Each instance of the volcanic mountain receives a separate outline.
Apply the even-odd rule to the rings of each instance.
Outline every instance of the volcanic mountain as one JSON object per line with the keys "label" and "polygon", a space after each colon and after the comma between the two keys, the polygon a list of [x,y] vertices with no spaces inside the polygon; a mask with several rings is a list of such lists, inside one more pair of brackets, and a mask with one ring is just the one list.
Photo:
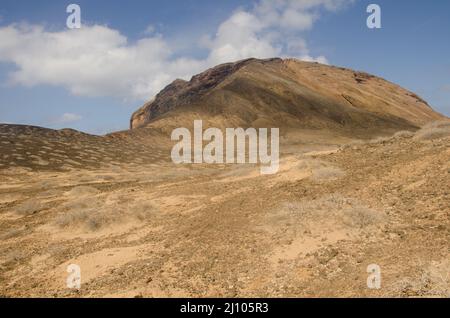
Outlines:
{"label": "volcanic mountain", "polygon": [[350,131],[354,133],[359,130],[369,131],[414,129],[428,122],[444,118],[417,95],[383,79],[369,74],[348,69],[289,59],[272,58],[263,60],[250,59],[219,65],[193,77],[189,82],[178,79],[166,87],[151,101],[144,105],[132,115],[130,122],[131,129],[148,126],[157,128],[168,129],[177,126],[191,127],[193,119],[202,119],[215,127],[280,127],[282,131],[292,129],[330,129],[336,131]]}

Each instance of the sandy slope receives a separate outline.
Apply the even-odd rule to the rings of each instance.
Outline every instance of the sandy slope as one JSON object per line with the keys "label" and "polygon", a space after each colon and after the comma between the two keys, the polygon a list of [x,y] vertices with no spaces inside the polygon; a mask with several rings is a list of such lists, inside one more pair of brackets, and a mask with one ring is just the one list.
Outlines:
{"label": "sandy slope", "polygon": [[[321,142],[308,143],[308,137],[302,142],[291,141],[284,146],[280,173],[272,176],[260,176],[256,166],[175,166],[168,161],[165,148],[151,147],[141,156],[133,144],[126,143],[134,157],[121,160],[110,154],[117,140],[101,147],[88,137],[92,158],[74,155],[74,163],[60,166],[53,155],[58,139],[47,138],[49,150],[36,154],[31,165],[22,164],[15,154],[30,152],[26,146],[2,151],[0,195],[0,296],[34,296],[84,297],[99,296],[155,297],[168,296],[413,296],[450,296],[449,260],[450,246],[450,137],[420,139],[407,132],[394,138],[341,145],[351,140],[324,134]],[[82,273],[82,289],[78,291],[66,289],[67,264],[80,264]],[[366,287],[367,265],[376,263],[382,268],[382,289],[373,291]],[[8,148],[11,141],[3,126],[2,145]],[[81,150],[87,145],[80,141]]]}

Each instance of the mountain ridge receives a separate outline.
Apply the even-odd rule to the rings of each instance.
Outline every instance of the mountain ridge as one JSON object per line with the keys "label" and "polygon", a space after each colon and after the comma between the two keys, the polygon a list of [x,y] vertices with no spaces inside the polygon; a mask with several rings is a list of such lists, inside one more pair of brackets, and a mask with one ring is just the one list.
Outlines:
{"label": "mountain ridge", "polygon": [[133,114],[130,119],[130,130],[147,126],[159,127],[156,122],[166,117],[178,117],[177,112],[194,111],[197,116],[213,117],[222,116],[226,123],[247,126],[266,124],[270,126],[290,126],[300,128],[320,128],[331,126],[338,128],[345,126],[351,127],[392,126],[400,129],[417,128],[426,123],[446,117],[432,110],[429,104],[416,94],[374,75],[345,68],[300,61],[295,59],[274,58],[262,60],[252,58],[235,62],[218,65],[192,77],[191,81],[175,80]]}

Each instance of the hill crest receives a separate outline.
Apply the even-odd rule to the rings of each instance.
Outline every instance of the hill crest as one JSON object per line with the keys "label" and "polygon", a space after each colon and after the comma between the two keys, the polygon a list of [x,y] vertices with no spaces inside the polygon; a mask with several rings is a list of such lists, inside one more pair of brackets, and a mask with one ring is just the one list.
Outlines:
{"label": "hill crest", "polygon": [[402,129],[416,128],[431,121],[445,118],[433,110],[424,100],[414,93],[378,77],[364,72],[292,59],[273,58],[264,60],[248,59],[232,63],[221,64],[192,77],[191,81],[176,80],[165,88],[152,100],[145,104],[133,114],[130,120],[130,128],[134,129],[147,126],[160,127],[170,123],[169,116],[176,123],[183,122],[183,112],[188,117],[204,118],[227,125],[258,126],[265,124],[270,126],[306,128],[349,128],[353,127],[364,128],[381,127],[385,126]]}

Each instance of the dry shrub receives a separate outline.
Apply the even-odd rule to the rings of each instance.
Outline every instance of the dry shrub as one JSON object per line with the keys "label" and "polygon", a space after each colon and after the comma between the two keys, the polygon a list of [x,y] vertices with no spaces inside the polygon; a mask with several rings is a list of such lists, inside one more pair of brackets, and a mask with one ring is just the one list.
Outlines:
{"label": "dry shrub", "polygon": [[10,269],[14,268],[17,264],[23,261],[26,257],[25,253],[23,251],[15,250],[5,254],[7,255],[2,255],[0,268],[2,267],[6,269]]}
{"label": "dry shrub", "polygon": [[403,130],[405,131],[399,131],[394,134],[390,136],[383,136],[377,137],[366,142],[368,144],[382,144],[390,142],[396,139],[410,138],[414,137],[415,133],[411,131]]}
{"label": "dry shrub", "polygon": [[125,203],[122,198],[118,198],[117,201],[107,202],[101,198],[95,198],[71,200],[64,205],[66,211],[58,216],[55,221],[56,225],[62,228],[78,227],[82,227],[90,231],[94,231],[109,226],[122,223],[127,220],[134,220],[143,221],[147,220],[149,216],[154,215],[156,210],[154,206],[150,203]]}
{"label": "dry shrub", "polygon": [[414,139],[419,140],[423,140],[423,141],[443,138],[448,137],[450,137],[450,122],[446,121],[437,121],[439,122],[434,122],[426,125],[421,128],[416,134],[414,138]]}
{"label": "dry shrub", "polygon": [[143,202],[145,203],[139,203],[134,205],[130,211],[130,215],[136,218],[141,221],[143,221],[149,217],[150,216],[154,215],[156,209],[151,203],[147,203]]}
{"label": "dry shrub", "polygon": [[90,216],[94,214],[93,210],[73,210],[58,216],[56,220],[56,224],[61,227],[67,227],[75,225],[78,225],[82,223],[87,223],[88,219],[89,221]]}
{"label": "dry shrub", "polygon": [[59,227],[64,228],[78,228],[82,227],[90,231],[95,231],[105,227],[116,223],[120,223],[121,219],[119,214],[114,211],[108,214],[105,210],[91,209],[86,209],[82,210],[72,210],[60,215],[56,218],[55,222]]}
{"label": "dry shrub", "polygon": [[393,136],[393,137],[398,139],[405,138],[411,138],[415,136],[415,133],[410,131],[404,130],[406,131],[402,131],[396,132]]}
{"label": "dry shrub", "polygon": [[419,131],[414,138],[414,139],[419,140],[429,140],[438,139],[450,136],[450,129],[436,128],[430,128],[428,129]]}
{"label": "dry shrub", "polygon": [[374,144],[385,143],[393,139],[391,138],[393,137],[377,137],[373,139],[372,139],[367,142],[369,144]]}
{"label": "dry shrub", "polygon": [[368,140],[355,140],[349,143],[345,144],[341,146],[341,149],[357,149],[358,147],[359,146],[367,144],[375,144],[386,143],[392,141],[396,139],[402,139],[411,138],[415,136],[415,132],[410,131],[406,130],[402,130],[404,131],[399,131],[394,134],[391,136],[381,136]]}
{"label": "dry shrub", "polygon": [[365,141],[363,140],[354,140],[350,142],[341,146],[341,149],[345,150],[348,149],[359,148],[357,147],[365,144]]}
{"label": "dry shrub", "polygon": [[375,210],[359,205],[347,208],[342,211],[342,219],[344,224],[351,227],[363,228],[383,222],[384,215]]}
{"label": "dry shrub", "polygon": [[67,195],[79,197],[79,196],[94,195],[99,193],[100,191],[97,189],[93,187],[89,186],[78,186],[73,188],[65,194],[67,194]]}
{"label": "dry shrub", "polygon": [[342,169],[332,166],[327,162],[315,159],[302,159],[296,167],[301,170],[306,170],[311,172],[311,176],[309,177],[312,181],[316,182],[331,181],[342,177],[346,174]]}
{"label": "dry shrub", "polygon": [[24,216],[31,215],[36,213],[40,211],[42,208],[41,202],[34,198],[32,198],[23,202],[17,206],[15,207],[14,212],[18,214]]}
{"label": "dry shrub", "polygon": [[446,128],[450,128],[450,120],[442,120],[440,121],[436,121],[428,124],[423,127],[424,128],[441,128],[445,129]]}
{"label": "dry shrub", "polygon": [[17,237],[23,233],[24,231],[20,229],[13,229],[1,234],[0,235],[0,240],[6,240]]}
{"label": "dry shrub", "polygon": [[39,188],[42,190],[48,190],[53,187],[55,186],[54,182],[49,180],[45,180],[40,182],[39,183]]}
{"label": "dry shrub", "polygon": [[348,198],[338,194],[327,195],[319,199],[284,203],[281,208],[276,210],[271,216],[274,221],[284,223],[292,223],[297,224],[300,228],[309,227],[315,222],[328,223],[334,228],[342,228],[363,229],[379,225],[385,222],[386,217],[385,213],[367,207],[355,198]]}
{"label": "dry shrub", "polygon": [[450,298],[450,274],[449,270],[450,266],[450,260],[447,259],[440,262],[432,262],[420,269],[419,273],[413,276],[401,279],[387,288],[387,294],[403,297],[437,297]]}
{"label": "dry shrub", "polygon": [[314,181],[319,181],[317,182],[335,180],[344,176],[345,172],[342,170],[338,168],[334,167],[325,167],[317,169],[313,169],[311,179]]}

